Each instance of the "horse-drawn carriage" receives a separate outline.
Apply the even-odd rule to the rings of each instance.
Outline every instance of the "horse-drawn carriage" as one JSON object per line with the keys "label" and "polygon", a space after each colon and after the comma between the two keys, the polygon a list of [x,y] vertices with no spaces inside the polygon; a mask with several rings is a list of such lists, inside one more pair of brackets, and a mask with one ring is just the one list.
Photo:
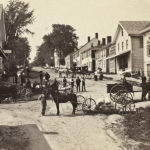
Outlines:
{"label": "horse-drawn carriage", "polygon": [[133,86],[130,84],[129,83],[125,84],[119,84],[115,83],[117,84],[107,84],[107,93],[111,94],[110,95],[110,99],[114,102],[115,102],[115,109],[118,103],[121,107],[122,111],[134,111],[135,109],[135,101],[133,100],[133,96],[134,92],[138,92],[139,91],[135,91],[133,90]]}
{"label": "horse-drawn carriage", "polygon": [[37,94],[41,94],[42,90],[40,87],[36,88],[37,84],[38,85],[37,83],[33,84],[34,85],[30,88],[26,88],[26,87],[14,84],[6,83],[2,83],[0,86],[0,103],[5,103],[16,102],[18,100],[26,100],[33,99],[33,96]]}
{"label": "horse-drawn carriage", "polygon": [[55,80],[53,84],[46,87],[46,88],[48,95],[52,95],[54,101],[56,105],[57,111],[57,115],[59,115],[59,103],[64,103],[69,102],[71,103],[73,107],[73,111],[72,114],[75,114],[75,111],[80,111],[82,110],[84,112],[91,111],[95,109],[96,105],[96,103],[94,99],[90,98],[86,98],[81,95],[77,95],[77,93],[72,91],[69,87],[67,91],[66,87],[65,89],[61,89],[60,91],[59,86],[60,83],[59,82]]}

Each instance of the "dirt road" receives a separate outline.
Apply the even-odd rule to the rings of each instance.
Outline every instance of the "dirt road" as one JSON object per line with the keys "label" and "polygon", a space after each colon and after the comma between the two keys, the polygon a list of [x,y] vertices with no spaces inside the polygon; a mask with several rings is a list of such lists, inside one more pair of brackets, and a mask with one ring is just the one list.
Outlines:
{"label": "dirt road", "polygon": [[[77,112],[76,116],[71,116],[72,108],[70,103],[62,104],[60,106],[60,111],[61,115],[56,117],[56,108],[54,103],[49,99],[46,114],[44,117],[40,115],[41,111],[41,105],[40,101],[35,101],[27,102],[12,104],[4,104],[0,105],[0,125],[15,125],[36,124],[39,128],[41,132],[42,132],[48,143],[52,148],[54,150],[122,150],[124,149],[119,139],[117,139],[110,135],[106,127],[106,121],[108,124],[108,116],[100,114],[92,116],[93,115],[84,115],[83,112]],[[97,82],[89,80],[86,80],[88,92],[83,93],[79,93],[87,97],[91,96],[93,98],[97,101],[102,100],[109,100],[108,96],[106,93],[106,85],[108,81]],[[120,117],[119,115],[114,115],[113,119]],[[56,75],[52,75],[53,77]]]}

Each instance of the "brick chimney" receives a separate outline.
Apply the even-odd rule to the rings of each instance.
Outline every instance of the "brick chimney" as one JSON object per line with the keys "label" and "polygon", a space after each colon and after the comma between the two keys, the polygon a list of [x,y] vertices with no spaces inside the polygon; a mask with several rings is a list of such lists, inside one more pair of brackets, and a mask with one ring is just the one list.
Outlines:
{"label": "brick chimney", "polygon": [[88,42],[90,42],[90,36],[88,36]]}
{"label": "brick chimney", "polygon": [[95,38],[99,39],[98,38],[98,33],[95,33]]}
{"label": "brick chimney", "polygon": [[100,40],[98,40],[98,46],[100,46]]}
{"label": "brick chimney", "polygon": [[111,36],[107,36],[107,44],[111,43],[112,37]]}
{"label": "brick chimney", "polygon": [[103,46],[106,45],[105,38],[102,38],[102,44]]}

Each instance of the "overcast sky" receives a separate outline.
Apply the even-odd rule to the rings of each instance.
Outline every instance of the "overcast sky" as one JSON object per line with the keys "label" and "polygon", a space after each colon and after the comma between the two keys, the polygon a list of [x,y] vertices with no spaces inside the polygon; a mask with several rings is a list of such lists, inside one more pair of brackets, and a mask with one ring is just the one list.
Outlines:
{"label": "overcast sky", "polygon": [[[84,44],[87,40],[87,36],[94,37],[96,32],[100,33],[99,34],[99,39],[100,39],[109,35],[113,36],[116,31],[117,25],[119,21],[131,20],[135,20],[139,21],[142,20],[146,20],[150,21],[150,0],[22,0],[29,3],[31,9],[34,9],[34,15],[36,19],[33,25],[28,26],[35,34],[33,37],[29,36],[29,41],[32,48],[31,57],[33,59],[36,53],[36,47],[42,43],[42,38],[45,34],[50,33],[52,29],[51,26],[53,24],[68,24],[72,26],[76,29],[76,33],[79,38],[79,46]],[[9,0],[0,0],[0,1],[5,7]]]}

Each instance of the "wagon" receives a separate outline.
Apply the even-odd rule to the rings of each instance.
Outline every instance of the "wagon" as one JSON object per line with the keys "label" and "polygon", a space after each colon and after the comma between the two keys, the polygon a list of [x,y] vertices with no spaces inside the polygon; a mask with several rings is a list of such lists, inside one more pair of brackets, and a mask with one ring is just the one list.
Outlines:
{"label": "wagon", "polygon": [[17,87],[14,85],[5,86],[7,85],[1,85],[0,88],[0,103],[1,103],[7,98],[12,98],[13,102],[17,101],[16,100],[17,94]]}
{"label": "wagon", "polygon": [[133,111],[135,108],[135,102],[133,100],[133,93],[137,91],[133,91],[133,87],[132,85],[128,83],[129,84],[107,84],[107,93],[111,94],[110,95],[110,99],[114,102],[115,102],[115,106],[116,108],[117,104],[120,104],[121,105],[121,109],[124,111]]}

